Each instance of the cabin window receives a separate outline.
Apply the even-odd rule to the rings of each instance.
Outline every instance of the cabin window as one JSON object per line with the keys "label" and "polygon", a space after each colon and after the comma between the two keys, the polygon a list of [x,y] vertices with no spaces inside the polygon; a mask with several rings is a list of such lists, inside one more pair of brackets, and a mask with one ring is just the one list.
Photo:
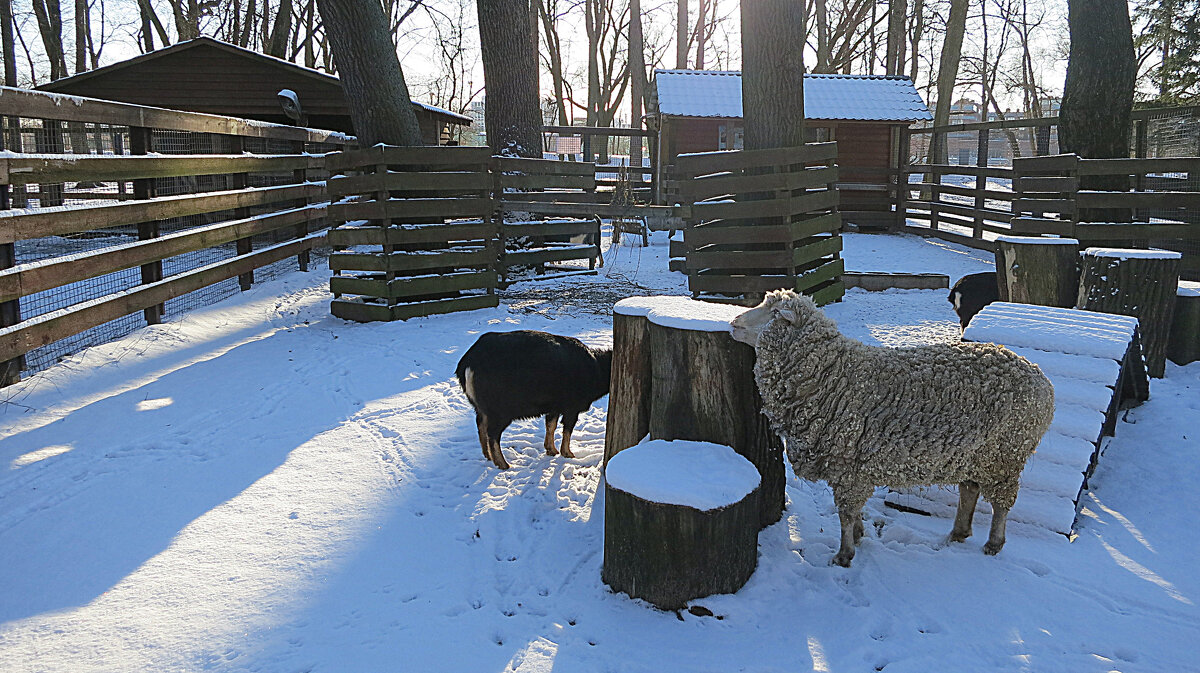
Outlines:
{"label": "cabin window", "polygon": [[723,125],[719,125],[718,150],[726,150],[730,149],[739,150],[743,149],[743,144],[744,130],[742,126]]}
{"label": "cabin window", "polygon": [[831,128],[820,126],[805,126],[804,131],[805,142],[828,142],[831,138]]}

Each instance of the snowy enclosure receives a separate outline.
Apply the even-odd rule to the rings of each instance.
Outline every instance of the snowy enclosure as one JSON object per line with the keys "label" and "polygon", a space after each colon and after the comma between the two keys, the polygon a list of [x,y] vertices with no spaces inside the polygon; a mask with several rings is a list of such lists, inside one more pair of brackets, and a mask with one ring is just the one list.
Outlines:
{"label": "snowy enclosure", "polygon": [[[514,469],[499,473],[482,462],[473,416],[452,375],[455,362],[483,330],[542,329],[607,346],[613,302],[636,294],[684,294],[682,275],[666,272],[666,235],[656,231],[649,247],[607,247],[601,274],[504,289],[498,308],[390,323],[352,324],[329,316],[326,268],[263,283],[221,304],[88,350],[0,392],[0,669],[52,671],[464,671],[918,671],[951,670],[1169,673],[1194,669],[1200,632],[1200,581],[1195,566],[1194,486],[1200,479],[1200,438],[1192,426],[1200,409],[1198,365],[1170,366],[1148,402],[1122,415],[1082,498],[1073,544],[1044,528],[1010,520],[1007,545],[996,558],[979,554],[979,540],[945,546],[946,521],[888,509],[881,490],[867,504],[866,532],[851,570],[827,565],[838,543],[836,511],[827,485],[788,478],[784,517],[759,535],[757,570],[740,592],[696,601],[697,614],[661,612],[608,590],[600,579],[604,498],[600,472],[607,399],[582,416],[574,438],[576,460],[545,457],[539,421],[513,424],[504,441]],[[959,325],[943,290],[853,291],[825,309],[843,332],[869,344],[908,345],[958,339]],[[843,257],[853,270],[965,274],[989,270],[989,255],[943,242],[907,236],[848,236]]]}

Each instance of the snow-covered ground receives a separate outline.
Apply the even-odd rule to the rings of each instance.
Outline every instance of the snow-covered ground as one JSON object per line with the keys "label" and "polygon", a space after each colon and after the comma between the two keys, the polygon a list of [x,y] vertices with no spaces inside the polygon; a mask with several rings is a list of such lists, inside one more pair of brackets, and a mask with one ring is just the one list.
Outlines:
{"label": "snow-covered ground", "polygon": [[[684,293],[684,278],[666,271],[666,236],[657,233],[653,247],[609,249],[601,275],[512,288],[500,308],[385,324],[350,324],[328,315],[327,270],[287,276],[209,308],[89,350],[0,393],[0,671],[802,671],[1200,671],[1200,573],[1196,573],[1195,483],[1200,482],[1200,365],[1169,368],[1147,404],[1126,414],[1085,495],[1076,541],[1013,522],[1005,549],[995,558],[980,553],[988,522],[983,516],[967,544],[946,544],[950,521],[892,511],[876,496],[867,506],[868,532],[850,570],[829,565],[838,544],[838,521],[828,487],[790,479],[785,519],[760,534],[758,569],[741,592],[698,600],[716,616],[665,613],[608,591],[600,580],[603,509],[597,493],[607,397],[582,418],[573,441],[577,459],[544,456],[537,422],[516,423],[502,439],[512,469],[501,473],[482,458],[470,409],[451,376],[457,359],[482,330],[528,328],[573,335],[593,344],[611,343],[611,320],[602,306],[628,294]],[[854,292],[829,310],[846,332],[867,342],[894,345],[958,338],[946,291]],[[845,255],[852,270],[943,272],[956,277],[989,268],[987,254],[920,238],[849,235]]]}

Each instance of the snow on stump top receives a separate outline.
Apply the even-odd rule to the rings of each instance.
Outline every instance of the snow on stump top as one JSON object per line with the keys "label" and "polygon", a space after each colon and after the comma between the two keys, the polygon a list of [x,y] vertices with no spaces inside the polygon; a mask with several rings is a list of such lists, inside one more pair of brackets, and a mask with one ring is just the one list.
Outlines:
{"label": "snow on stump top", "polygon": [[606,469],[605,475],[608,485],[648,501],[690,507],[703,511],[707,511],[729,506],[741,501],[759,486],[761,478],[752,464],[729,447],[706,442],[679,440],[649,440],[615,455]]}
{"label": "snow on stump top", "polygon": [[621,452],[610,460],[605,475],[604,555],[601,579],[614,590],[645,600],[665,611],[684,608],[690,600],[718,593],[735,593],[749,579],[756,567],[761,493],[758,469],[729,447],[705,442],[649,440]]}
{"label": "snow on stump top", "polygon": [[682,296],[663,296],[659,297],[633,297],[621,300],[614,307],[614,314],[647,317],[651,323],[666,327],[696,331],[717,332],[730,331],[730,321],[738,315],[746,311],[747,307],[701,301]]}
{"label": "snow on stump top", "polygon": [[[983,309],[972,320],[964,332],[964,341],[1000,343],[1039,366],[1055,388],[1055,413],[1051,426],[1022,472],[1020,493],[1008,519],[1047,528],[1068,536],[1073,530],[1079,498],[1097,462],[1102,436],[1113,434],[1123,399],[1144,400],[1147,382],[1138,340],[1138,321],[1134,317],[1068,309],[996,301]],[[922,488],[888,494],[886,502],[944,516],[952,516],[958,495],[946,488]],[[981,503],[982,512],[991,509],[986,503]]]}

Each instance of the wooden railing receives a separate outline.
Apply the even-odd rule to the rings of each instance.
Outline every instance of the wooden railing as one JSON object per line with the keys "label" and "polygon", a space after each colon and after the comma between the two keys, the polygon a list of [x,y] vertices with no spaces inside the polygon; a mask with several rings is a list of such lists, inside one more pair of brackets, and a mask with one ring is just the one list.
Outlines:
{"label": "wooden railing", "polygon": [[812,295],[819,304],[834,301],[843,295],[840,228],[842,224],[838,208],[836,142],[767,150],[716,152],[682,155],[678,159],[682,197],[689,214],[684,236],[689,287],[695,297],[729,301],[755,301],[756,295],[769,290],[787,288]]}
{"label": "wooden railing", "polygon": [[[305,269],[309,250],[322,241],[327,199],[324,184],[324,151],[345,146],[350,139],[338,133],[5,88],[0,89],[0,114],[4,155],[0,157],[0,384],[16,381],[30,352],[49,347],[56,358],[70,351],[53,349],[56,343],[141,311],[146,324],[162,321],[166,302],[234,277],[245,290],[254,280],[254,270],[294,256]],[[97,340],[120,336],[115,326]],[[137,326],[124,320],[124,332]]]}
{"label": "wooden railing", "polygon": [[[902,228],[913,232],[958,242],[973,247],[991,249],[995,235],[1010,233],[1011,203],[1014,197],[1012,191],[1003,187],[1011,183],[1013,173],[1011,168],[937,164],[909,166],[904,173],[906,185],[900,192],[896,211],[905,215]],[[915,220],[926,225],[911,225],[906,220]],[[919,176],[916,182],[910,176]]]}

